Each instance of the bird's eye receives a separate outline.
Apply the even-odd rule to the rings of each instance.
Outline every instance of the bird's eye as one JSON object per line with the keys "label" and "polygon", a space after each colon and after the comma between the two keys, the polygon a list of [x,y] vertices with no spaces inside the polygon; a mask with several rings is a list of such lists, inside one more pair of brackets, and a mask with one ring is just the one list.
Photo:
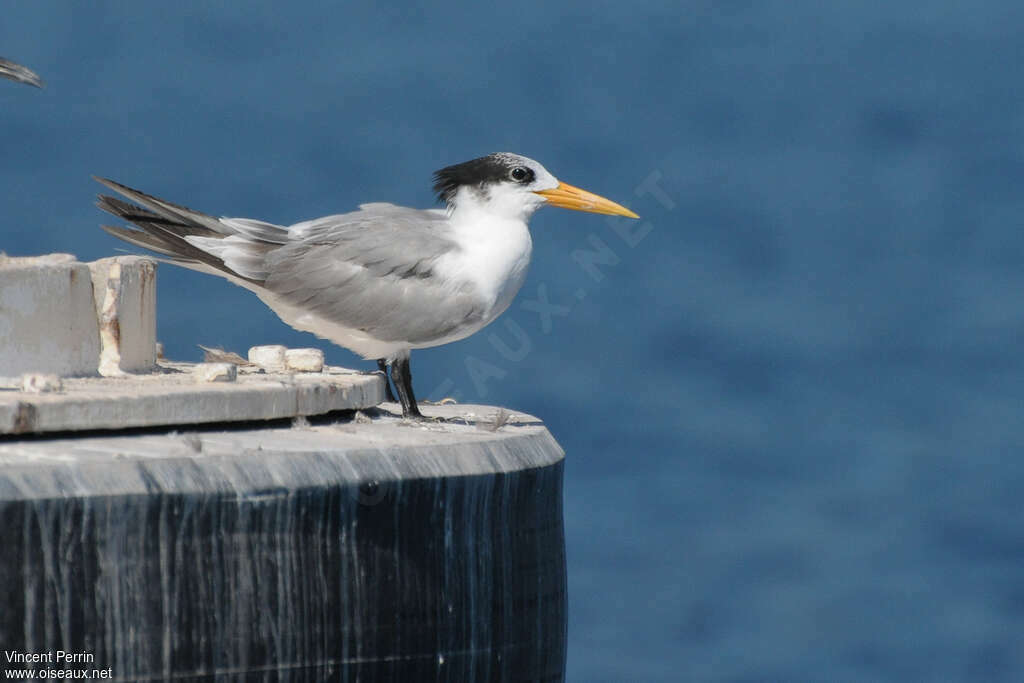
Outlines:
{"label": "bird's eye", "polygon": [[528,179],[532,174],[527,168],[521,167],[514,167],[511,172],[510,175],[512,179],[518,182],[522,182]]}

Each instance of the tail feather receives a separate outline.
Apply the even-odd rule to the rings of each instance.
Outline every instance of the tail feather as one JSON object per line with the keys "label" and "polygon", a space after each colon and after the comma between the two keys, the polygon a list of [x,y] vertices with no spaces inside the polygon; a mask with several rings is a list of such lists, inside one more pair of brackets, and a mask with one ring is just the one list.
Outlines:
{"label": "tail feather", "polygon": [[101,228],[108,233],[131,244],[160,254],[169,257],[172,262],[187,267],[198,264],[209,266],[228,275],[246,280],[255,284],[262,284],[257,280],[243,277],[224,264],[222,260],[206,252],[191,245],[183,240],[170,237],[165,237],[156,231],[135,230],[102,224]]}
{"label": "tail feather", "polygon": [[185,225],[179,220],[168,218],[131,203],[106,195],[98,195],[97,207],[124,220],[137,224],[144,222],[163,229],[183,237],[194,235],[208,237],[223,237],[224,235],[204,227],[193,225]]}
{"label": "tail feather", "polygon": [[218,218],[155,197],[108,179],[94,176],[94,180],[166,218],[175,220],[187,226],[202,226],[215,233],[228,234]]}
{"label": "tail feather", "polygon": [[100,225],[101,229],[111,235],[129,243],[135,246],[144,248],[175,259],[181,260],[181,257],[174,252],[173,248],[168,242],[148,233],[142,231],[107,225]]}
{"label": "tail feather", "polygon": [[[285,241],[287,233],[283,228],[277,228],[285,237],[272,240],[254,238],[251,228],[242,232],[216,218],[152,196],[107,179],[95,178],[98,182],[143,206],[105,195],[98,195],[97,207],[134,225],[137,229],[102,225],[106,232],[134,245],[162,254],[180,265],[206,270],[205,265],[227,276],[258,285],[263,281],[260,265],[264,256]],[[272,224],[262,224],[257,231],[273,237]]]}

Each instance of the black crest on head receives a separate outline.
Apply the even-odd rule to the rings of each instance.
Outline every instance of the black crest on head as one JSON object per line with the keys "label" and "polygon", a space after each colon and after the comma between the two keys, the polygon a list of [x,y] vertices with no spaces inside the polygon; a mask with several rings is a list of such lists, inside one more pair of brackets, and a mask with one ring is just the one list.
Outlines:
{"label": "black crest on head", "polygon": [[[433,188],[441,202],[448,203],[452,200],[460,186],[483,186],[489,183],[509,180],[511,170],[522,165],[513,155],[497,153],[482,157],[441,169],[435,172]],[[530,181],[533,177],[533,170],[527,169]]]}

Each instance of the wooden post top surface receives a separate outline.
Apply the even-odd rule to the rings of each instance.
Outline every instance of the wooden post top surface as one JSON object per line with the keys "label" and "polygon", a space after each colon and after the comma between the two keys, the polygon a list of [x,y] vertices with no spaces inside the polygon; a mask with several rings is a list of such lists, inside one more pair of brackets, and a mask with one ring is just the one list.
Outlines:
{"label": "wooden post top surface", "polygon": [[166,494],[229,489],[241,493],[277,488],[300,488],[345,480],[354,481],[432,478],[510,472],[556,464],[565,453],[537,417],[486,406],[454,404],[425,406],[426,415],[446,418],[447,422],[412,422],[384,409],[339,416],[331,415],[294,426],[255,427],[250,423],[239,428],[216,425],[210,428],[192,427],[183,432],[143,433],[96,433],[25,439],[6,437],[0,441],[0,500],[75,496],[116,495],[153,492],[154,486]]}

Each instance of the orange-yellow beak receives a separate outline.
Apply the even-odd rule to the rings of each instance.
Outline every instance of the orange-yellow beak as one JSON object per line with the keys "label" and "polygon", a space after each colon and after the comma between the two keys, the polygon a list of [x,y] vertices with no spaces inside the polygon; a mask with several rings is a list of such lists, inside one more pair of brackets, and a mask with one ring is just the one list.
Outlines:
{"label": "orange-yellow beak", "polygon": [[560,181],[559,187],[553,189],[536,191],[535,193],[545,198],[548,204],[558,207],[603,214],[626,216],[635,219],[640,217],[630,210],[618,204],[600,196]]}

